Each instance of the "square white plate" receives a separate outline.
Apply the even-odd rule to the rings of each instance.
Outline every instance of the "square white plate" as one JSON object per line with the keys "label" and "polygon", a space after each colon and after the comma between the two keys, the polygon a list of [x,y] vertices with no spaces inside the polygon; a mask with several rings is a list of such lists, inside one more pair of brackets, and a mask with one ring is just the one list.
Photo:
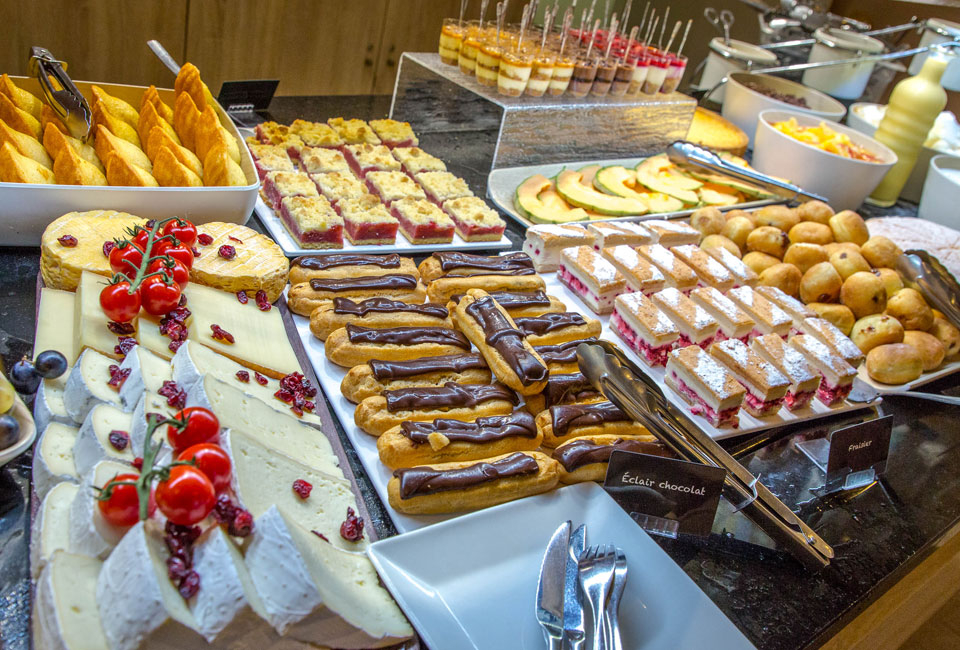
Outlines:
{"label": "square white plate", "polygon": [[541,650],[547,647],[535,614],[535,599],[543,553],[552,534],[564,520],[587,524],[587,544],[616,544],[628,558],[628,578],[619,610],[623,647],[632,650],[745,650],[755,648],[683,571],[598,484],[584,483],[469,514],[423,529],[374,543],[367,551],[383,580],[427,645],[436,650]]}

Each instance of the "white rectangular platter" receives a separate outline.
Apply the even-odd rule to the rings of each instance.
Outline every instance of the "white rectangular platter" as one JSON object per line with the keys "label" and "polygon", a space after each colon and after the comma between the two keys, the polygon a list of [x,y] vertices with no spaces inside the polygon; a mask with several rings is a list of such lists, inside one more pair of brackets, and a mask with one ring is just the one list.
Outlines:
{"label": "white rectangular platter", "polygon": [[451,244],[431,244],[415,245],[408,241],[402,234],[398,233],[394,245],[354,245],[345,239],[343,249],[312,249],[302,248],[285,227],[282,221],[259,195],[255,205],[256,214],[270,235],[279,245],[287,256],[314,255],[337,253],[369,253],[378,254],[397,253],[413,255],[438,251],[486,251],[507,249],[512,246],[510,239],[504,234],[499,241],[466,242],[455,233]]}
{"label": "white rectangular platter", "polygon": [[940,367],[933,371],[929,372],[925,372],[918,378],[912,381],[902,384],[897,385],[883,384],[872,379],[868,374],[865,361],[858,369],[858,378],[882,394],[882,393],[905,391],[913,390],[927,384],[960,371],[960,360],[954,360],[943,363]]}

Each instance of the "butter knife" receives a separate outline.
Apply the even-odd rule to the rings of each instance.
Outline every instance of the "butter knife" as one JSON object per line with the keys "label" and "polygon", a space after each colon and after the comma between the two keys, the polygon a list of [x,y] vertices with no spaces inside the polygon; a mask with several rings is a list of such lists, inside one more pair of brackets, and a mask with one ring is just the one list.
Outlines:
{"label": "butter knife", "polygon": [[584,551],[586,540],[586,527],[583,523],[571,534],[566,557],[563,609],[563,650],[580,650],[583,646],[586,637],[583,606],[579,594],[579,560]]}
{"label": "butter knife", "polygon": [[536,600],[536,613],[537,619],[543,629],[549,650],[560,650],[563,632],[564,596],[566,573],[566,564],[571,523],[568,519],[558,527],[549,542],[542,562]]}

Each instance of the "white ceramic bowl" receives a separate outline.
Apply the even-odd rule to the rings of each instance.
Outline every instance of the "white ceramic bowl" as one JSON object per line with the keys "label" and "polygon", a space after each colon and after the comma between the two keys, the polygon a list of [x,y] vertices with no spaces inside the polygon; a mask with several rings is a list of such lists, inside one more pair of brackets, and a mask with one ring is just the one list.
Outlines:
{"label": "white ceramic bowl", "polygon": [[33,443],[36,437],[37,433],[32,415],[19,396],[17,396],[11,409],[11,413],[18,422],[20,427],[19,438],[15,444],[7,448],[0,451],[0,467],[8,463],[26,451]]}
{"label": "white ceramic bowl", "polygon": [[955,229],[960,227],[960,220],[957,216],[956,206],[960,204],[960,158],[949,155],[941,154],[933,157],[929,163],[929,168],[923,188],[918,210],[918,217]]}
{"label": "white ceramic bowl", "polygon": [[[834,122],[839,121],[847,111],[844,105],[823,93],[789,80],[768,75],[743,72],[737,72],[730,75],[721,111],[722,115],[745,131],[753,147],[759,114],[766,109],[789,110],[811,115]],[[783,94],[787,94],[802,98],[807,102],[808,108],[792,105],[748,88],[743,82],[753,82]]]}
{"label": "white ceramic bowl", "polygon": [[788,179],[806,190],[823,195],[835,210],[856,209],[878,184],[889,169],[897,160],[896,154],[886,146],[850,127],[831,123],[830,128],[847,135],[854,143],[863,147],[881,158],[881,162],[866,162],[831,153],[799,141],[773,128],[771,124],[794,118],[803,127],[817,126],[822,122],[822,118],[791,111],[767,110],[759,114],[752,165],[764,173]]}

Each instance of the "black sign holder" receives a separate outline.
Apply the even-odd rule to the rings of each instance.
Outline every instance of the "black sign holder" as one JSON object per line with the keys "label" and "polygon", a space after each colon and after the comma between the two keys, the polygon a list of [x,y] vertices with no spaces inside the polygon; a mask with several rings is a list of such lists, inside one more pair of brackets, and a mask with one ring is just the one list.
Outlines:
{"label": "black sign holder", "polygon": [[871,484],[885,471],[892,431],[892,416],[886,416],[838,429],[825,438],[803,441],[796,444],[798,449],[826,474],[824,485],[811,491],[819,497],[837,492],[861,488]]}

